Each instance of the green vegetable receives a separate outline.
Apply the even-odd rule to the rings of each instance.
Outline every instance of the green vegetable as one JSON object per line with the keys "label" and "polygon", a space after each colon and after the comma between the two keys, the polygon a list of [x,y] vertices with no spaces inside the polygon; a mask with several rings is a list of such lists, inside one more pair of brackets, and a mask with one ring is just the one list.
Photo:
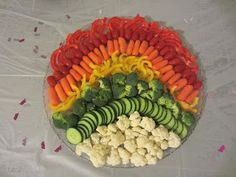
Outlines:
{"label": "green vegetable", "polygon": [[80,99],[78,99],[78,101],[77,99],[73,105],[72,109],[73,113],[79,116],[80,117],[81,117],[85,114],[87,110],[86,106],[86,102],[84,100]]}
{"label": "green vegetable", "polygon": [[82,92],[81,94],[81,98],[82,98],[87,101],[89,102],[93,101],[92,100],[95,96],[97,91],[96,90],[96,89],[90,86],[86,86]]}
{"label": "green vegetable", "polygon": [[53,113],[52,117],[53,121],[53,123],[55,126],[55,127],[63,129],[67,129],[73,127],[75,127],[77,124],[79,120],[79,117],[74,114],[66,115],[60,112],[55,112],[57,113]]}
{"label": "green vegetable", "polygon": [[99,87],[105,90],[110,90],[111,88],[111,84],[109,78],[100,78],[99,81]]}
{"label": "green vegetable", "polygon": [[115,99],[120,99],[126,96],[126,92],[125,87],[124,85],[113,84],[112,86],[113,96]]}
{"label": "green vegetable", "polygon": [[163,88],[164,88],[162,83],[158,80],[154,79],[156,80],[151,80],[149,83],[149,88],[153,90],[163,90]]}
{"label": "green vegetable", "polygon": [[133,97],[137,95],[137,91],[138,92],[136,87],[131,85],[127,85],[125,86],[126,96],[129,97]]}
{"label": "green vegetable", "polygon": [[86,103],[87,112],[88,112],[95,109],[95,105],[93,103],[89,102]]}
{"label": "green vegetable", "polygon": [[184,112],[183,110],[181,117],[182,122],[186,125],[190,127],[191,126],[195,124],[195,120],[194,116],[190,113],[188,112]]}
{"label": "green vegetable", "polygon": [[128,76],[127,74],[126,80],[126,84],[134,86],[136,86],[138,82],[138,76],[136,72],[134,72],[130,73]]}
{"label": "green vegetable", "polygon": [[99,89],[98,94],[92,99],[92,103],[95,105],[100,107],[106,105],[111,98],[112,96],[112,94],[110,90]]}
{"label": "green vegetable", "polygon": [[157,101],[160,96],[161,98],[161,94],[163,94],[159,91],[151,90],[145,90],[147,91],[143,91],[140,95],[141,97],[146,98],[154,102],[156,102]]}
{"label": "green vegetable", "polygon": [[138,95],[139,94],[140,94],[147,90],[148,90],[149,86],[148,85],[145,81],[141,80],[139,80],[137,84]]}
{"label": "green vegetable", "polygon": [[180,104],[177,102],[175,102],[170,109],[171,109],[172,113],[175,118],[178,118],[180,114],[181,110],[180,108]]}
{"label": "green vegetable", "polygon": [[125,85],[126,76],[122,73],[117,73],[113,75],[112,76],[112,84]]}

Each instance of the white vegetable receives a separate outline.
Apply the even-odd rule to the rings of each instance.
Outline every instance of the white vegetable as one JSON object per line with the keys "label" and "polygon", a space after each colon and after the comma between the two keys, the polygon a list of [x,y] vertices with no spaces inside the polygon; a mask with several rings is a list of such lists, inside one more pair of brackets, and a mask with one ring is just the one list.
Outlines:
{"label": "white vegetable", "polygon": [[164,154],[163,150],[159,149],[158,148],[157,153],[156,155],[158,159],[162,159]]}
{"label": "white vegetable", "polygon": [[119,155],[118,150],[114,148],[112,148],[110,152],[110,154],[107,158],[107,164],[112,165],[112,166],[119,165],[121,163],[121,159]]}
{"label": "white vegetable", "polygon": [[141,166],[145,166],[147,162],[146,158],[145,157],[145,156],[138,154],[140,153],[134,152],[131,156],[131,160],[130,158],[131,163],[138,167]]}
{"label": "white vegetable", "polygon": [[103,144],[108,144],[110,142],[111,138],[111,136],[104,136],[100,139],[100,143]]}
{"label": "white vegetable", "polygon": [[142,127],[149,132],[150,132],[154,129],[156,125],[153,119],[152,118],[144,117],[143,118],[140,124],[141,128]]}
{"label": "white vegetable", "polygon": [[169,146],[167,141],[165,140],[163,140],[160,145],[162,146],[160,146],[162,150],[166,150]]}
{"label": "white vegetable", "polygon": [[122,147],[119,147],[118,150],[120,157],[122,161],[122,164],[126,165],[127,163],[128,165],[131,155],[127,150]]}
{"label": "white vegetable", "polygon": [[133,127],[132,130],[133,131],[139,133],[143,130],[140,126],[135,126],[137,127]]}
{"label": "white vegetable", "polygon": [[152,135],[156,137],[159,137],[161,141],[162,140],[165,140],[163,139],[167,140],[169,136],[168,130],[164,127],[162,125],[152,131]]}
{"label": "white vegetable", "polygon": [[137,152],[141,155],[145,156],[146,152],[147,153],[146,149],[142,148],[138,148],[140,149],[137,149]]}
{"label": "white vegetable", "polygon": [[[148,131],[144,129],[143,128],[140,132],[140,136],[141,135],[147,136],[148,134]],[[147,137],[147,138],[148,138],[149,137]]]}
{"label": "white vegetable", "polygon": [[139,134],[139,133],[132,131],[132,129],[126,129],[125,132],[126,139],[132,139],[140,135]]}
{"label": "white vegetable", "polygon": [[155,156],[149,155],[151,154],[146,154],[146,156],[145,156],[147,160],[147,163],[150,165],[155,165],[157,161],[157,157]]}
{"label": "white vegetable", "polygon": [[149,153],[155,146],[155,142],[153,140],[149,140],[149,138],[146,143],[145,142],[144,146],[147,150]]}
{"label": "white vegetable", "polygon": [[131,120],[130,126],[131,125],[133,127],[137,127],[140,123],[142,119],[138,117],[138,118]]}
{"label": "white vegetable", "polygon": [[132,153],[136,151],[137,146],[134,139],[128,139],[130,140],[126,140],[124,143],[124,145],[125,149]]}
{"label": "white vegetable", "polygon": [[125,139],[125,136],[119,131],[117,131],[117,132],[111,135],[111,141],[109,142],[109,146],[110,145],[116,148],[120,145],[124,143]]}
{"label": "white vegetable", "polygon": [[136,111],[135,112],[131,114],[129,118],[131,121],[136,119],[139,118],[140,118],[140,114]]}
{"label": "white vegetable", "polygon": [[118,121],[116,123],[117,127],[122,131],[125,131],[128,127],[129,129],[130,123],[130,122],[129,118],[124,115],[118,117]]}
{"label": "white vegetable", "polygon": [[176,148],[180,146],[181,145],[181,141],[180,137],[176,134],[172,132],[169,132],[168,143],[169,147],[174,148]]}
{"label": "white vegetable", "polygon": [[140,136],[136,138],[137,147],[140,148],[142,148],[146,146],[144,145],[148,142],[148,138],[145,136]]}
{"label": "white vegetable", "polygon": [[98,132],[103,136],[106,136],[108,131],[108,130],[107,126],[98,126],[96,130]]}
{"label": "white vegetable", "polygon": [[91,134],[90,138],[91,138],[93,146],[95,144],[99,144],[100,140],[100,136],[98,132],[97,134],[96,132],[92,134]]}
{"label": "white vegetable", "polygon": [[88,138],[84,140],[83,143],[84,144],[89,145],[87,146],[92,147],[92,143],[90,138]]}
{"label": "white vegetable", "polygon": [[80,156],[81,155],[83,154],[81,153],[85,153],[85,154],[89,155],[92,149],[92,148],[93,147],[88,144],[81,143],[76,146],[76,151],[75,149],[76,154]]}
{"label": "white vegetable", "polygon": [[110,131],[115,133],[116,131],[117,133],[117,128],[116,124],[109,124],[108,126],[108,130],[110,130]]}
{"label": "white vegetable", "polygon": [[105,165],[107,156],[108,155],[110,151],[110,147],[106,145],[99,144],[95,144],[97,145],[94,145],[89,155],[91,161],[95,167],[100,167],[104,165]]}

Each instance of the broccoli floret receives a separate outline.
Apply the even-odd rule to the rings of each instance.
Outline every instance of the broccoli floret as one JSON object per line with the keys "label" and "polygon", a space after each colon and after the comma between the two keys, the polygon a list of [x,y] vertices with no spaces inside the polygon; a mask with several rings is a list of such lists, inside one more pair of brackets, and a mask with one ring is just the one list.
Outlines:
{"label": "broccoli floret", "polygon": [[195,124],[195,119],[191,113],[187,112],[182,112],[182,113],[181,117],[182,115],[181,119],[184,124],[190,127],[191,126]]}
{"label": "broccoli floret", "polygon": [[151,80],[149,83],[149,88],[153,90],[163,90],[163,84],[158,80]]}
{"label": "broccoli floret", "polygon": [[157,91],[153,90],[155,91],[151,90],[146,90],[148,91],[142,91],[144,92],[140,94],[141,97],[146,98],[154,102],[155,102],[159,99],[157,98],[160,98],[161,94],[161,92]]}
{"label": "broccoli floret", "polygon": [[80,117],[82,117],[86,112],[87,111],[86,106],[86,102],[83,100],[82,99],[78,99],[78,101],[77,99],[73,105],[72,109],[73,113],[79,116]]}
{"label": "broccoli floret", "polygon": [[138,95],[139,94],[140,94],[147,90],[148,90],[149,86],[148,85],[145,81],[141,80],[139,80],[137,84]]}
{"label": "broccoli floret", "polygon": [[113,75],[112,78],[112,83],[114,84],[125,85],[126,76],[122,73],[117,73]]}
{"label": "broccoli floret", "polygon": [[110,90],[111,88],[111,84],[109,78],[100,78],[99,81],[99,87],[105,90]]}
{"label": "broccoli floret", "polygon": [[175,102],[177,103],[174,103],[170,109],[172,110],[172,113],[175,118],[178,118],[181,111],[179,104],[180,103]]}
{"label": "broccoli floret", "polygon": [[95,92],[97,92],[96,89],[90,86],[86,86],[82,92],[81,94],[81,98],[82,98],[87,101],[90,102],[91,102],[94,97],[95,97],[97,93]]}
{"label": "broccoli floret", "polygon": [[89,101],[86,105],[87,111],[88,112],[95,109],[95,104],[94,104],[90,102]]}
{"label": "broccoli floret", "polygon": [[130,85],[126,85],[125,88],[127,98],[128,97],[133,97],[137,95],[137,88],[134,86]]}
{"label": "broccoli floret", "polygon": [[115,99],[120,99],[126,96],[126,92],[125,87],[124,85],[113,84],[112,86],[113,96]]}
{"label": "broccoli floret", "polygon": [[174,102],[173,98],[172,97],[169,93],[164,93],[158,100],[158,104],[166,106],[167,108],[171,108],[173,106]]}
{"label": "broccoli floret", "polygon": [[134,86],[136,86],[138,82],[138,76],[136,72],[134,72],[130,73],[128,76],[127,74],[126,80],[126,84]]}
{"label": "broccoli floret", "polygon": [[58,128],[65,129],[65,130],[69,128],[74,127],[76,126],[78,121],[79,121],[79,117],[74,114],[66,115],[61,112],[55,112],[57,113],[53,113],[52,117],[53,121],[53,124]]}
{"label": "broccoli floret", "polygon": [[106,105],[109,100],[111,99],[112,95],[111,91],[109,90],[99,89],[98,93],[92,100],[93,104],[100,107]]}

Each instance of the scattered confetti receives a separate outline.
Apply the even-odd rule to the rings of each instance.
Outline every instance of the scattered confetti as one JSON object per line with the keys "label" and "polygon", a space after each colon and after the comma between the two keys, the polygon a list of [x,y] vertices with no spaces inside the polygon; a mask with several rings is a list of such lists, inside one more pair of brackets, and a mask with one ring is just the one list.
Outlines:
{"label": "scattered confetti", "polygon": [[43,24],[45,24],[43,22],[39,21],[38,23],[42,25]]}
{"label": "scattered confetti", "polygon": [[18,39],[18,43],[19,41],[20,43],[25,41],[25,39],[23,37],[22,39]]}
{"label": "scattered confetti", "polygon": [[221,145],[219,149],[217,150],[222,153],[225,151],[225,145]]}
{"label": "scattered confetti", "polygon": [[18,104],[23,105],[26,103],[26,99],[25,98]]}
{"label": "scattered confetti", "polygon": [[25,146],[26,146],[27,140],[26,136],[22,141],[22,145]]}
{"label": "scattered confetti", "polygon": [[63,42],[60,42],[59,46],[61,47],[63,44]]}
{"label": "scattered confetti", "polygon": [[45,149],[45,142],[43,140],[41,143],[41,149]]}
{"label": "scattered confetti", "polygon": [[236,94],[236,90],[232,90],[232,92],[235,96]]}
{"label": "scattered confetti", "polygon": [[48,57],[45,55],[40,55],[40,57],[46,59]]}
{"label": "scattered confetti", "polygon": [[35,33],[34,36],[40,36],[40,33]]}
{"label": "scattered confetti", "polygon": [[61,151],[62,147],[61,145],[57,147],[54,151],[54,152],[58,152]]}
{"label": "scattered confetti", "polygon": [[17,120],[18,116],[19,116],[19,112],[15,113],[15,114],[13,118],[15,120]]}
{"label": "scattered confetti", "polygon": [[184,18],[184,22],[187,23],[188,23],[187,19]]}
{"label": "scattered confetti", "polygon": [[34,32],[37,32],[38,28],[39,27],[34,27]]}
{"label": "scattered confetti", "polygon": [[66,15],[67,19],[70,19],[71,18],[68,14]]}
{"label": "scattered confetti", "polygon": [[8,42],[10,42],[11,41],[11,37],[8,37]]}

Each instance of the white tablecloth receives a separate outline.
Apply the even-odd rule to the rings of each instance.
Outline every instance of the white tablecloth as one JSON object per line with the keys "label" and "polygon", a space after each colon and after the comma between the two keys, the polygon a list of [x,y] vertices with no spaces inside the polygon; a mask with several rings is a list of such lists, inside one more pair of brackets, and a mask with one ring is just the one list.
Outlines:
{"label": "white tablecloth", "polygon": [[[141,177],[145,176],[150,177],[168,177],[172,176],[185,177],[236,177],[236,112],[236,49],[236,2],[232,0],[190,0],[181,0],[177,1],[157,0],[137,1],[131,0],[96,0],[92,1],[80,0],[0,0],[0,177],[7,177],[86,177],[90,176],[105,177]],[[89,163],[79,158],[63,145],[51,128],[45,114],[42,95],[43,89],[43,81],[51,52],[64,40],[66,34],[91,22],[98,17],[109,16],[133,16],[138,13],[144,16],[149,16],[156,20],[163,22],[168,26],[172,26],[181,32],[194,50],[199,55],[206,70],[208,97],[205,110],[199,124],[187,142],[173,154],[156,165],[140,168],[127,169],[109,168],[95,168]],[[57,153],[53,151],[61,144],[63,149]],[[217,151],[222,144],[226,147],[224,152]],[[18,103],[25,98],[27,103],[22,106]],[[17,111],[19,115],[17,120],[12,119]],[[41,144],[44,140],[45,149],[41,149]],[[38,31],[33,32],[36,26]]]}

